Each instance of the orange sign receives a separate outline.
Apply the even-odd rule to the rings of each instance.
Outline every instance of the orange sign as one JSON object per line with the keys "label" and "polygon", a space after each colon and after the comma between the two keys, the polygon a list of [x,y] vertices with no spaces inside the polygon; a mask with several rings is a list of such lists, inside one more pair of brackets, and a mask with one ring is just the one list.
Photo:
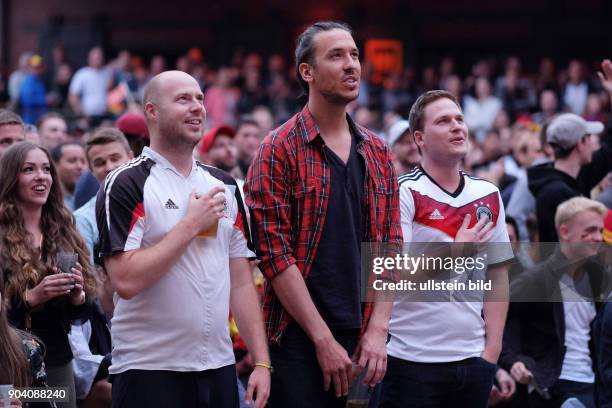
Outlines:
{"label": "orange sign", "polygon": [[375,74],[382,75],[392,73],[400,73],[403,69],[403,44],[400,40],[386,39],[370,39],[365,42],[365,62],[371,65]]}

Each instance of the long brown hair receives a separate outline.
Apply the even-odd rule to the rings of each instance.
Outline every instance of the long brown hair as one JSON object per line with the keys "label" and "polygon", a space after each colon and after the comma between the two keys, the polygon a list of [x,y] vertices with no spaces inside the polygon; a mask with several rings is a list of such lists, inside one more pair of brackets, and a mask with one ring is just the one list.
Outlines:
{"label": "long brown hair", "polygon": [[[8,302],[16,297],[21,301],[25,290],[34,287],[46,276],[54,273],[53,269],[56,253],[67,250],[76,252],[83,268],[84,288],[88,295],[94,294],[95,282],[90,272],[88,251],[81,237],[75,228],[72,215],[63,203],[63,197],[56,169],[47,150],[44,147],[26,141],[15,144],[5,151],[0,161],[0,267],[4,274],[6,298]],[[18,188],[19,176],[28,153],[36,149],[43,151],[49,160],[50,172],[53,181],[51,185],[49,195],[41,213],[41,227],[44,239],[39,254],[31,247],[32,237],[25,227],[24,218],[18,196]]]}
{"label": "long brown hair", "polygon": [[3,298],[4,286],[3,278],[0,273],[0,298],[3,300],[0,305],[0,384],[12,384],[16,387],[29,387],[31,384],[31,371],[22,343],[20,332],[9,325],[7,317],[7,308]]}

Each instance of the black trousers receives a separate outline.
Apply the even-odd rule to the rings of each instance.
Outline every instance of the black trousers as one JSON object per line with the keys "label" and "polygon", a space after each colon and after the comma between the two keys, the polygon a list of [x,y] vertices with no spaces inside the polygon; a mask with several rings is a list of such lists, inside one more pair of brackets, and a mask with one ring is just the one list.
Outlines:
{"label": "black trousers", "polygon": [[[270,346],[270,353],[274,371],[272,375],[272,384],[269,404],[269,408],[345,408],[347,397],[336,398],[333,381],[328,392],[323,390],[323,374],[318,362],[314,345],[310,339],[297,323],[291,322],[282,337],[281,346]],[[353,330],[331,331],[339,344],[344,347],[350,357],[356,348],[358,341],[359,329]]]}
{"label": "black trousers", "polygon": [[219,368],[198,372],[131,370],[109,377],[112,384],[112,408],[167,408],[171,407],[192,408],[238,408],[239,405],[235,364]]}
{"label": "black trousers", "polygon": [[419,363],[406,361],[389,356],[386,375],[383,381],[382,400],[380,407],[385,408],[487,408],[488,400],[497,366],[479,357],[470,358],[461,361],[445,363]]}

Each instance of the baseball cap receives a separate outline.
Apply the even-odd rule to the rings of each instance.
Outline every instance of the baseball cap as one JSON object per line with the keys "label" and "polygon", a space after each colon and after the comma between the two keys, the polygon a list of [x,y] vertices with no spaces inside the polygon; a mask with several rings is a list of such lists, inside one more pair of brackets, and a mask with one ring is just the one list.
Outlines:
{"label": "baseball cap", "polygon": [[599,134],[604,130],[604,126],[602,122],[588,121],[573,113],[564,113],[553,119],[547,129],[547,139],[548,143],[558,146],[563,149],[570,149],[574,147],[582,137],[588,134]]}
{"label": "baseball cap", "polygon": [[130,113],[125,113],[118,118],[116,122],[116,127],[121,131],[127,136],[137,136],[145,139],[149,139],[149,133],[145,118],[143,114],[128,112]]}
{"label": "baseball cap", "polygon": [[608,244],[612,245],[612,209],[608,211],[607,215],[604,220],[603,239]]}
{"label": "baseball cap", "polygon": [[235,129],[229,126],[224,125],[217,127],[212,129],[208,132],[204,134],[200,144],[200,148],[199,150],[201,156],[209,152],[216,138],[220,135],[225,135],[233,138],[235,134]]}
{"label": "baseball cap", "polygon": [[187,55],[190,61],[196,64],[201,64],[203,61],[203,55],[202,50],[196,47],[193,47],[188,50]]}
{"label": "baseball cap", "polygon": [[388,142],[390,146],[393,146],[405,132],[409,130],[409,122],[405,120],[399,120],[390,127],[388,134]]}

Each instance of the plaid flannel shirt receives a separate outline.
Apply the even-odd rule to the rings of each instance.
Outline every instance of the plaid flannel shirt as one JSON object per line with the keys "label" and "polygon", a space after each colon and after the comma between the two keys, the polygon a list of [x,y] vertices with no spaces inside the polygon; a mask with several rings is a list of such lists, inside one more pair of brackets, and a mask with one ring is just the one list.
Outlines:
{"label": "plaid flannel shirt", "polygon": [[[320,240],[326,215],[330,189],[330,168],[323,149],[325,145],[314,119],[307,107],[265,137],[248,172],[245,184],[246,201],[251,213],[251,222],[256,251],[261,262],[258,266],[265,276],[263,311],[268,340],[279,343],[284,330],[291,319],[274,292],[270,281],[291,266],[296,265],[305,280],[308,275]],[[388,146],[372,132],[358,125],[347,115],[349,125],[358,138],[357,151],[365,161],[364,196],[364,242],[387,242],[388,253],[393,254],[400,250],[402,243],[399,204],[399,191],[390,152]],[[373,304],[364,301],[362,331],[367,327]]]}

